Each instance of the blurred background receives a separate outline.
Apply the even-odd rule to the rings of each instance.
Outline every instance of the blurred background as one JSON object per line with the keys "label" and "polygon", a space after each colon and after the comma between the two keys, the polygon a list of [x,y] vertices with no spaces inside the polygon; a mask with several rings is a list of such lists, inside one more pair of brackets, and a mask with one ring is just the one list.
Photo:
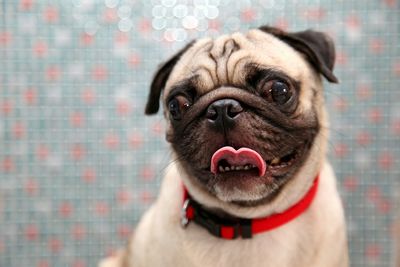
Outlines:
{"label": "blurred background", "polygon": [[168,146],[164,138],[164,123],[161,115],[145,117],[143,112],[151,78],[159,63],[192,39],[247,29],[267,24],[294,31],[312,28],[328,32],[337,43],[337,61],[335,73],[342,82],[338,85],[326,84],[326,98],[331,121],[330,159],[334,164],[339,181],[339,187],[346,210],[352,266],[396,266],[396,233],[398,226],[400,195],[400,59],[399,4],[397,0],[336,1],[332,0],[262,0],[258,1],[208,0],[111,0],[99,1],[59,0],[0,0],[0,266],[35,266],[39,267],[64,266],[78,267],[95,266],[99,260],[125,244],[142,214],[155,199],[169,157]]}

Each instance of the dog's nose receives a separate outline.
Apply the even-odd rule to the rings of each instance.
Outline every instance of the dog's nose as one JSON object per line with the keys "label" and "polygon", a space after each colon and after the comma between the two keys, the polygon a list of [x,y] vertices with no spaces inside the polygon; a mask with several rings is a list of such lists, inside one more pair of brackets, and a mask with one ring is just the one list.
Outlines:
{"label": "dog's nose", "polygon": [[211,124],[219,129],[223,129],[227,127],[232,127],[235,121],[243,110],[243,108],[239,102],[233,99],[220,99],[210,104],[206,112],[206,116],[208,120]]}

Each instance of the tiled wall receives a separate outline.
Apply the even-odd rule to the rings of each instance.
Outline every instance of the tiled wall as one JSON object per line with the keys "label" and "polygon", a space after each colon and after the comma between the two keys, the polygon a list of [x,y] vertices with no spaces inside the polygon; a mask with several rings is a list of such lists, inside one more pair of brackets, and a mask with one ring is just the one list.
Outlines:
{"label": "tiled wall", "polygon": [[122,0],[88,1],[0,0],[0,266],[74,266],[94,266],[98,260],[124,244],[144,211],[155,198],[164,168],[168,165],[169,152],[164,137],[164,123],[161,116],[145,117],[143,111],[151,77],[158,64],[191,39],[251,28],[265,23],[291,30],[300,30],[311,27],[331,33],[337,44],[337,75],[342,82],[338,85],[326,85],[326,95],[331,121],[330,158],[335,167],[346,209],[352,266],[394,266],[395,253],[394,240],[395,211],[398,206],[400,179],[400,60],[399,3],[395,0],[336,1],[320,0],[253,1],[213,0]]}

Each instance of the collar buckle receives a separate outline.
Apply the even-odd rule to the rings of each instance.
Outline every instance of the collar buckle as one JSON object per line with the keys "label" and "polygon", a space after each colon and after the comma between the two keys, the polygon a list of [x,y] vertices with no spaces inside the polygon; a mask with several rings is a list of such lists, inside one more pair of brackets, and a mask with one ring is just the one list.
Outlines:
{"label": "collar buckle", "polygon": [[241,235],[243,239],[247,239],[252,238],[252,220],[250,219],[240,219],[239,226],[240,224]]}
{"label": "collar buckle", "polygon": [[[221,237],[221,226],[218,222],[218,219],[215,218],[210,214],[204,210],[199,210],[198,208],[197,212],[197,216],[194,219],[196,223],[202,226],[208,230],[211,234],[217,237]],[[234,236],[236,237],[238,232],[236,226],[234,226]]]}

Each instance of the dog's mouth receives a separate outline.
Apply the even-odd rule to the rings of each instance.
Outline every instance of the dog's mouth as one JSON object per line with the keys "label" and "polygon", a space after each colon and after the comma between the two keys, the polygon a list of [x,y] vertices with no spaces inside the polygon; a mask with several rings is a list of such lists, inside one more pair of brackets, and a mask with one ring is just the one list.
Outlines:
{"label": "dog's mouth", "polygon": [[280,157],[276,157],[266,160],[256,151],[247,147],[243,147],[237,150],[230,146],[226,146],[217,150],[213,155],[211,159],[211,165],[210,170],[214,175],[231,174],[238,174],[252,176],[252,177],[257,176],[261,177],[265,175],[267,171],[271,173],[285,169],[291,166],[297,159],[302,149],[298,148]]}
{"label": "dog's mouth", "polygon": [[237,150],[230,146],[226,146],[217,150],[213,155],[211,159],[211,172],[215,174],[236,171],[247,171],[252,172],[256,171],[259,176],[263,176],[266,171],[266,164],[265,162],[259,153],[249,148],[241,148]]}

